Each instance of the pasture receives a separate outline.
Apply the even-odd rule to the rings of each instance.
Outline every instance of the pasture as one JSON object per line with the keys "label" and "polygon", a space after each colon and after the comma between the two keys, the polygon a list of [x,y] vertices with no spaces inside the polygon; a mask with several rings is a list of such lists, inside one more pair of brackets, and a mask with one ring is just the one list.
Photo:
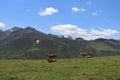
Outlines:
{"label": "pasture", "polygon": [[120,56],[109,56],[107,57],[103,57],[85,58],[67,59],[57,59],[57,61],[53,63],[48,63],[47,60],[0,60],[0,80],[120,80]]}

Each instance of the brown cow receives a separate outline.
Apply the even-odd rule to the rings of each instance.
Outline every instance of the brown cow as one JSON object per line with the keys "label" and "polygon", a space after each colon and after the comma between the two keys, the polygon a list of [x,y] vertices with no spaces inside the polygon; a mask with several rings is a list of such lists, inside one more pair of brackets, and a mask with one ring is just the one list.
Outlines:
{"label": "brown cow", "polygon": [[87,53],[82,53],[80,54],[86,58],[91,58],[93,55],[93,53],[89,52]]}
{"label": "brown cow", "polygon": [[49,63],[54,62],[56,62],[56,55],[54,54],[50,55],[49,55],[47,60],[48,60]]}

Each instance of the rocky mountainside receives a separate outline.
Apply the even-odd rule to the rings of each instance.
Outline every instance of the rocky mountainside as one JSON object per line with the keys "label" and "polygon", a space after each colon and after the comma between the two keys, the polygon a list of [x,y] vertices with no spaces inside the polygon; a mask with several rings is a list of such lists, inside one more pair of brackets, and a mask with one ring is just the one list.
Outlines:
{"label": "rocky mountainside", "polygon": [[91,52],[93,53],[93,56],[104,56],[115,55],[119,55],[120,53],[120,40],[106,39],[102,39],[102,38],[94,40],[88,41],[85,40],[81,38],[72,39],[71,37],[66,38],[63,36],[60,37],[55,35],[50,34],[46,34],[36,30],[34,28],[30,27],[25,28],[13,27],[14,28],[4,31],[0,30],[0,59],[46,59],[46,57],[50,54],[56,54],[58,58],[74,58],[81,57],[80,53]]}

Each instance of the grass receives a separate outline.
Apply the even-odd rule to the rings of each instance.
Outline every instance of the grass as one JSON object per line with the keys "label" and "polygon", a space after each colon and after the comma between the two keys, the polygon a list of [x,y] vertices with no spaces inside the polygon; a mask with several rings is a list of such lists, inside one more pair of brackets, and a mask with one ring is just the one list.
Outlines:
{"label": "grass", "polygon": [[67,59],[60,59],[56,61],[58,62],[53,63],[49,63],[45,60],[0,60],[0,80],[120,80],[120,56],[111,56],[107,57],[103,57],[87,58]]}

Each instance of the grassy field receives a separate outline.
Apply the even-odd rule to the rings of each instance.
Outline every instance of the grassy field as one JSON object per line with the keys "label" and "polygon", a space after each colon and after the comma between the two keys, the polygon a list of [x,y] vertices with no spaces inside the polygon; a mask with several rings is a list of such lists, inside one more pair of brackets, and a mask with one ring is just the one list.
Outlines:
{"label": "grassy field", "polygon": [[56,61],[58,62],[53,63],[49,63],[45,60],[0,60],[0,80],[120,80],[120,56],[111,56],[107,57],[102,57],[88,58],[68,59],[60,59]]}

